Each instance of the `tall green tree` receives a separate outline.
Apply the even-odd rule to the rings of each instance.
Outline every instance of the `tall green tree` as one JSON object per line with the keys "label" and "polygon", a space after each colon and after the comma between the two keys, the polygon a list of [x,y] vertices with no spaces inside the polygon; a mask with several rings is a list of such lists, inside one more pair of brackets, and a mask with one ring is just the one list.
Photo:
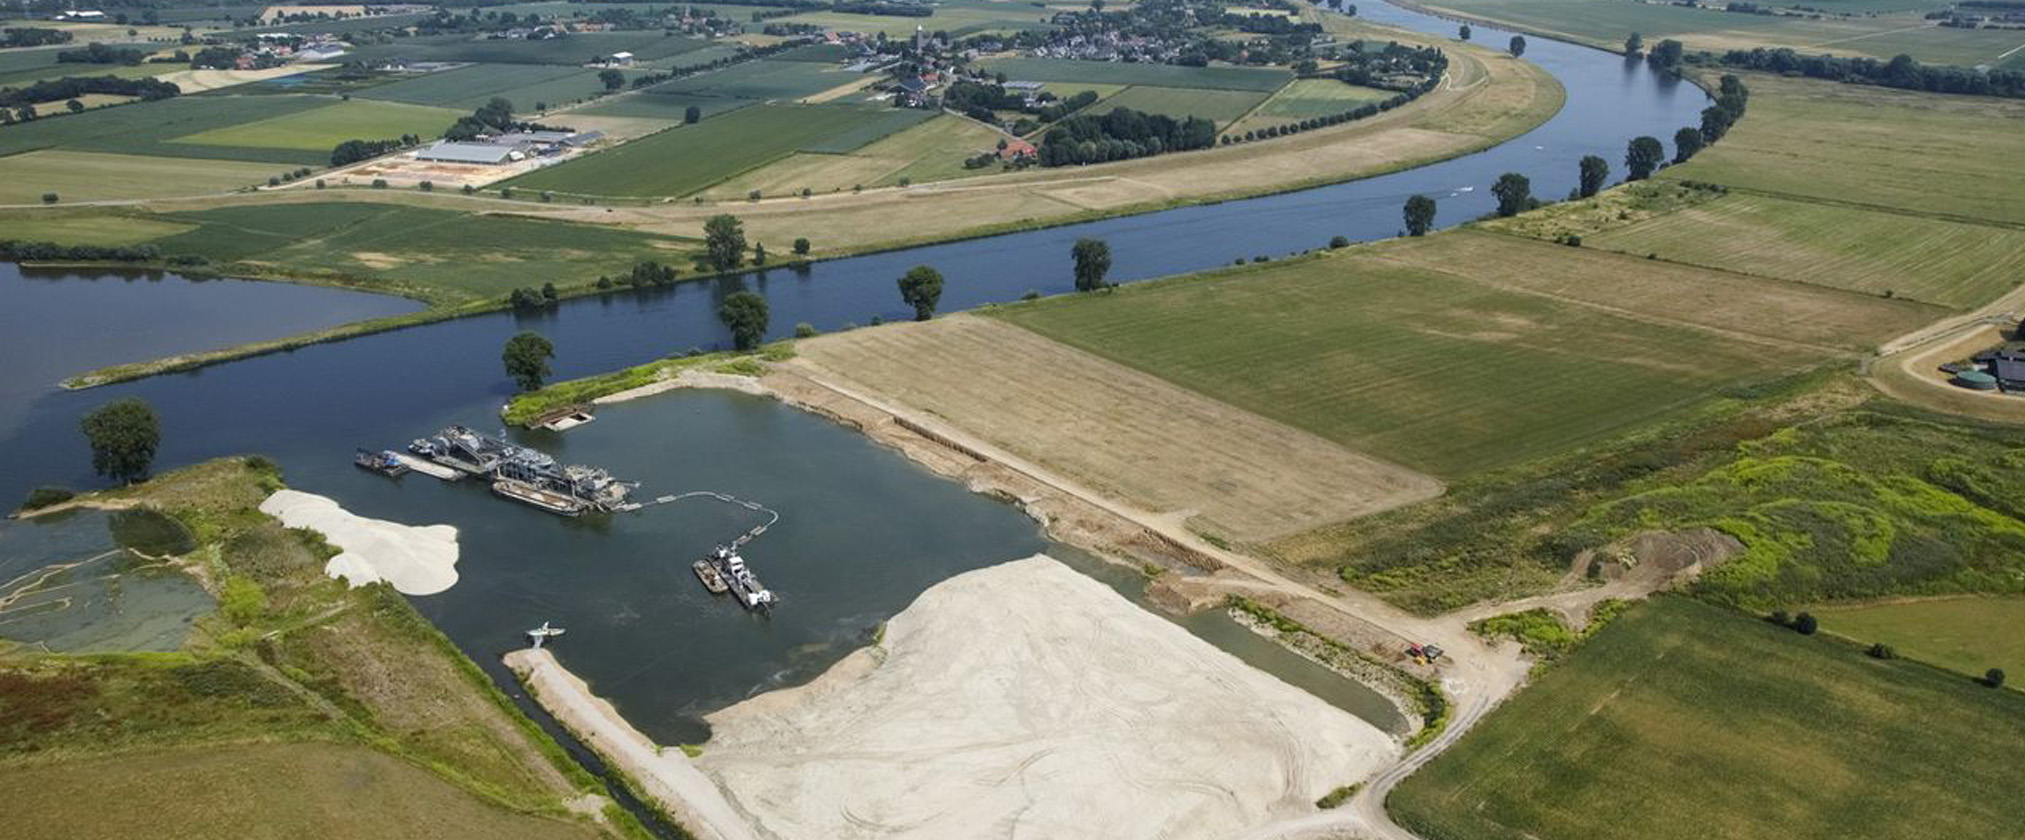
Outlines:
{"label": "tall green tree", "polygon": [[1609,166],[1605,159],[1596,155],[1586,155],[1579,161],[1579,181],[1578,194],[1582,197],[1592,197],[1598,193],[1607,182],[1609,174]]}
{"label": "tall green tree", "polygon": [[1681,42],[1673,39],[1663,39],[1650,50],[1647,56],[1647,61],[1654,69],[1664,72],[1677,72],[1684,55],[1684,47]]}
{"label": "tall green tree", "polygon": [[502,361],[506,372],[515,382],[522,391],[532,391],[540,388],[550,372],[548,361],[554,357],[554,348],[551,342],[540,334],[530,331],[522,331],[507,340],[502,355]]}
{"label": "tall green tree", "polygon": [[1525,38],[1520,35],[1514,35],[1509,42],[1509,52],[1515,57],[1523,56],[1527,46]]}
{"label": "tall green tree", "polygon": [[618,91],[626,85],[626,78],[623,73],[615,69],[604,69],[597,74],[606,91]]}
{"label": "tall green tree", "polygon": [[942,291],[943,278],[938,271],[931,267],[924,265],[912,268],[897,281],[902,300],[915,309],[917,322],[928,320],[933,316]]}
{"label": "tall green tree", "polygon": [[1505,217],[1512,216],[1531,208],[1533,201],[1530,189],[1530,179],[1519,173],[1505,173],[1499,177],[1498,181],[1492,186],[1491,191],[1498,201],[1498,215]]}
{"label": "tall green tree", "polygon": [[1473,33],[1472,28],[1468,23],[1460,25],[1458,33],[1459,39],[1466,42],[1470,41]]}
{"label": "tall green tree", "polygon": [[1641,136],[1629,141],[1625,163],[1628,172],[1627,179],[1634,181],[1648,178],[1665,159],[1665,150],[1660,140],[1650,136]]}
{"label": "tall green tree", "polygon": [[1717,142],[1724,136],[1734,123],[1734,114],[1719,105],[1712,105],[1702,110],[1700,129],[1705,144]]}
{"label": "tall green tree", "polygon": [[1106,278],[1113,263],[1108,243],[1104,240],[1092,238],[1079,238],[1072,247],[1075,287],[1078,291],[1092,291],[1109,287]]}
{"label": "tall green tree", "polygon": [[1643,49],[1643,39],[1639,32],[1632,32],[1626,39],[1624,43],[1624,53],[1628,56],[1634,56],[1639,54]]}
{"label": "tall green tree", "polygon": [[150,405],[141,399],[128,397],[110,402],[82,417],[81,428],[91,447],[93,469],[97,474],[125,483],[141,480],[147,476],[160,444],[160,426],[158,417]]}
{"label": "tall green tree", "polygon": [[1704,147],[1704,138],[1699,128],[1689,127],[1683,127],[1676,132],[1675,139],[1675,154],[1673,160],[1675,164],[1685,163]]}
{"label": "tall green tree", "polygon": [[703,115],[699,106],[691,105],[686,108],[684,114],[684,123],[689,124],[699,123]]}
{"label": "tall green tree", "polygon": [[1403,210],[1405,228],[1409,236],[1420,237],[1429,232],[1436,217],[1437,205],[1435,200],[1425,195],[1417,194],[1406,199]]}
{"label": "tall green tree", "polygon": [[734,270],[743,264],[746,242],[742,224],[736,217],[729,214],[719,214],[711,217],[705,221],[706,259],[711,267],[719,271]]}
{"label": "tall green tree", "polygon": [[764,297],[754,292],[742,290],[726,296],[718,308],[719,318],[731,332],[737,350],[751,350],[759,346],[764,338],[770,318],[767,301]]}

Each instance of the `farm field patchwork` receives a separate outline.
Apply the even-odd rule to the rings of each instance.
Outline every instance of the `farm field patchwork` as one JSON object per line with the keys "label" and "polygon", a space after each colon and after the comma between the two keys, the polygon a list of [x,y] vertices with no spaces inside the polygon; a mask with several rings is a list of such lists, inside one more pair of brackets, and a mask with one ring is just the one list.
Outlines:
{"label": "farm field patchwork", "polygon": [[1293,78],[1291,73],[1283,69],[1232,67],[1197,67],[1144,63],[1125,63],[1020,57],[988,60],[979,64],[986,70],[1005,73],[1010,81],[1079,82],[1269,92],[1277,90]]}
{"label": "farm field patchwork", "polygon": [[1196,116],[1214,121],[1221,128],[1249,113],[1270,95],[1255,91],[1206,89],[1172,88],[1147,85],[1134,85],[1092,107],[1090,113],[1103,114],[1122,107],[1146,113],[1162,114],[1177,118]]}
{"label": "farm field patchwork", "polygon": [[446,107],[468,112],[495,96],[503,96],[513,102],[517,110],[531,112],[536,101],[557,105],[575,98],[582,98],[603,89],[595,71],[580,67],[528,64],[476,64],[401,79],[360,91],[358,97]]}
{"label": "farm field patchwork", "polygon": [[[1644,263],[1615,255],[1558,254],[1572,249],[1498,236],[1451,246],[1452,233],[1383,247],[1128,286],[1102,296],[1069,296],[998,309],[991,314],[1056,339],[1340,443],[1447,479],[1565,452],[1680,412],[1739,384],[1804,369],[1838,353],[1827,345],[1768,346],[1747,324],[1715,331],[1668,314],[1716,302],[1732,312],[1797,304],[1817,310],[1838,329],[1894,329],[1921,322],[1931,310],[1794,284],[1771,284],[1686,268],[1644,288],[1619,288]],[[1556,288],[1527,287],[1518,278],[1531,276],[1541,259],[1555,259]],[[1755,326],[1771,337],[1790,334],[1786,318],[1761,318]],[[1491,266],[1506,274],[1478,277]]]}
{"label": "farm field patchwork", "polygon": [[1831,605],[1811,608],[1825,630],[1866,643],[1884,643],[1894,647],[1898,655],[1946,667],[1967,675],[1980,676],[1990,667],[2002,668],[2009,674],[2025,674],[2025,597],[1971,597],[1843,606]]}
{"label": "farm field patchwork", "polygon": [[2025,698],[1910,662],[1871,660],[1851,645],[1799,634],[1752,618],[1677,597],[1660,597],[1623,615],[1397,788],[1387,802],[1393,817],[1423,836],[1457,840],[1529,837],[1545,840],[1602,838],[1774,840],[1796,837],[1860,837],[1882,840],[2000,836],[2025,819],[2025,799],[2009,794],[2016,772],[2011,739],[1994,736],[2025,728]]}
{"label": "farm field patchwork", "polygon": [[[1683,166],[1664,169],[1660,177],[1713,182],[1735,187],[1826,200],[1872,204],[1910,211],[2018,224],[2025,223],[2025,202],[2017,201],[2017,161],[2025,158],[2025,133],[2015,129],[2025,117],[2025,102],[1982,97],[1941,95],[1751,74],[1744,77],[1752,92],[1749,112],[1726,137]],[[1837,137],[1834,143],[1811,142],[1820,137]],[[1805,153],[1797,152],[1795,143],[1805,143]]]}
{"label": "farm field patchwork", "polygon": [[[291,96],[234,97],[228,96],[191,96],[92,111],[10,126],[0,132],[0,156],[29,150],[60,148],[68,150],[315,166],[327,164],[329,148],[314,152],[306,150],[220,146],[175,142],[176,138],[288,115],[330,105],[330,100],[317,97]],[[146,189],[140,185],[104,183],[102,189]]]}
{"label": "farm field patchwork", "polygon": [[10,831],[21,837],[65,837],[80,840],[105,840],[141,836],[312,836],[360,840],[418,840],[425,837],[520,839],[599,837],[586,826],[507,810],[460,789],[412,763],[364,747],[321,743],[188,747],[30,765],[0,766],[0,782],[16,792],[10,798]]}
{"label": "farm field patchwork", "polygon": [[995,3],[988,6],[974,5],[966,7],[938,4],[930,17],[883,16],[823,11],[792,15],[779,19],[782,23],[816,25],[826,29],[874,34],[883,32],[891,38],[910,37],[919,25],[929,31],[945,31],[956,38],[989,31],[1013,31],[1044,28],[1053,11],[1018,3]]}
{"label": "farm field patchwork", "polygon": [[45,192],[56,192],[63,202],[156,197],[222,192],[258,184],[279,173],[280,167],[272,164],[112,154],[52,149],[0,157],[0,204],[38,204]]}
{"label": "farm field patchwork", "polygon": [[1430,478],[1357,454],[1315,437],[993,319],[963,313],[923,322],[841,333],[799,343],[796,363],[947,420],[963,431],[1153,511],[1192,511],[1195,524],[1236,539],[1262,539],[1433,496],[1441,487]]}
{"label": "farm field patchwork", "polygon": [[940,113],[925,121],[846,154],[795,153],[784,159],[741,174],[704,191],[706,197],[722,199],[745,197],[752,189],[773,196],[796,193],[806,188],[819,194],[865,187],[892,185],[904,177],[914,184],[999,172],[999,168],[965,169],[962,162],[969,156],[994,148],[1001,134],[976,122]]}
{"label": "farm field patchwork", "polygon": [[825,105],[809,106],[767,104],[741,109],[689,126],[678,127],[615,148],[536,171],[507,182],[510,186],[584,194],[632,196],[684,196],[804,148],[827,146],[832,138],[864,131],[868,125],[897,130],[888,109]]}
{"label": "farm field patchwork", "polygon": [[683,120],[688,107],[697,106],[704,118],[756,104],[757,100],[694,94],[641,92],[633,94],[608,98],[570,111],[569,115],[603,116],[658,119],[676,122]]}
{"label": "farm field patchwork", "polygon": [[346,139],[381,139],[413,134],[426,138],[439,136],[463,113],[456,110],[401,103],[349,100],[273,118],[205,131],[176,138],[175,143],[221,146],[287,149],[327,152]]}
{"label": "farm field patchwork", "polygon": [[709,41],[666,35],[659,31],[645,32],[592,32],[571,34],[567,37],[536,41],[476,38],[464,35],[420,36],[398,40],[389,44],[361,46],[348,55],[348,60],[372,62],[400,59],[415,61],[581,65],[619,51],[634,52],[639,61],[655,61],[710,46]]}
{"label": "farm field patchwork", "polygon": [[2025,274],[2025,231],[1754,194],[1733,193],[1718,199],[1585,238],[1585,245],[1640,255],[1656,253],[1663,258],[1741,272],[1917,300],[1960,309],[1973,309],[2016,287]]}

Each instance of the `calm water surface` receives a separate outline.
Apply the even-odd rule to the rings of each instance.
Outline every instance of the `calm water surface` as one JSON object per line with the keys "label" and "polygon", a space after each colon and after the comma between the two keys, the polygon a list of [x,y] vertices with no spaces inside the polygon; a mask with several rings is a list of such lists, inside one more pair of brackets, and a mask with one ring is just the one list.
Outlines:
{"label": "calm water surface", "polygon": [[[1437,196],[1444,225],[1489,211],[1488,186],[1504,171],[1527,173],[1541,196],[1566,194],[1584,153],[1618,161],[1629,138],[1695,124],[1704,94],[1610,54],[1533,37],[1526,58],[1554,73],[1568,90],[1568,106],[1545,126],[1489,151],[1390,176],[1282,195],[828,262],[811,267],[570,302],[548,316],[487,315],[274,354],[182,374],[69,394],[48,386],[80,369],[265,337],[406,309],[409,303],[327,290],[263,284],[72,279],[39,285],[1,267],[0,316],[17,318],[0,336],[0,365],[0,501],[10,504],[38,483],[93,487],[77,416],[122,395],[147,398],[164,418],[164,466],[246,451],[265,453],[283,465],[293,487],[328,495],[366,516],[459,526],[464,549],[459,586],[416,603],[477,661],[491,668],[525,628],[549,619],[570,628],[557,653],[660,741],[696,738],[695,713],[818,672],[930,584],[965,570],[1026,555],[1045,546],[1035,526],[1015,511],[932,476],[850,432],[771,402],[723,393],[674,394],[604,411],[599,421],[564,437],[527,438],[573,461],[600,464],[647,483],[650,496],[702,488],[744,494],[780,509],[787,518],[748,552],[757,571],[787,599],[774,621],[759,621],[704,596],[686,569],[698,552],[751,524],[745,511],[696,501],[599,524],[565,521],[494,499],[477,486],[444,486],[417,475],[394,484],[349,466],[353,445],[394,446],[450,422],[496,429],[496,410],[512,393],[497,360],[502,341],[519,329],[538,329],[557,344],[556,377],[581,376],[727,340],[713,313],[723,294],[749,287],[769,296],[776,336],[805,321],[823,329],[906,315],[893,280],[913,264],[933,264],[949,278],[942,306],[949,311],[1070,288],[1069,243],[1097,235],[1112,243],[1115,280],[1137,280],[1318,247],[1337,234],[1365,240],[1394,235],[1406,195]],[[1446,36],[1455,25],[1380,4],[1365,4],[1364,17]],[[191,293],[137,304],[99,296],[167,290]],[[1510,34],[1476,26],[1478,41],[1501,45]]]}

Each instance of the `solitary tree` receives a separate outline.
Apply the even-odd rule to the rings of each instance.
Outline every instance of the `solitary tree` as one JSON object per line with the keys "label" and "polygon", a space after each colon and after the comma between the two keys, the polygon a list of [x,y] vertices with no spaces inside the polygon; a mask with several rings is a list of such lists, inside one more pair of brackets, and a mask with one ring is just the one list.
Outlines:
{"label": "solitary tree", "polygon": [[802,237],[794,240],[792,244],[793,253],[799,256],[804,256],[809,254],[811,249],[811,244],[809,239]]}
{"label": "solitary tree", "polygon": [[44,204],[56,204],[59,200],[59,195],[55,192],[46,192],[42,194],[41,199]]}
{"label": "solitary tree", "polygon": [[755,243],[753,247],[753,264],[756,266],[764,266],[767,262],[767,251],[762,243]]}
{"label": "solitary tree", "polygon": [[1411,236],[1420,237],[1429,232],[1437,212],[1437,205],[1435,200],[1425,195],[1416,194],[1408,198],[1403,209],[1404,221],[1407,233]]}
{"label": "solitary tree", "polygon": [[1579,195],[1586,198],[1596,195],[1607,181],[1609,174],[1609,166],[1605,159],[1596,155],[1586,155],[1579,161]]}
{"label": "solitary tree", "polygon": [[2002,668],[1991,668],[1986,671],[1984,678],[1984,684],[1992,688],[2001,688],[2004,684],[2007,676]]}
{"label": "solitary tree", "polygon": [[1509,51],[1514,57],[1518,57],[1524,54],[1526,47],[1526,41],[1524,37],[1519,35],[1514,35],[1511,39],[1509,45]]}
{"label": "solitary tree", "polygon": [[764,337],[769,321],[768,304],[764,297],[754,292],[741,290],[728,295],[720,304],[718,311],[719,318],[731,332],[737,349],[750,350],[758,346]]}
{"label": "solitary tree", "polygon": [[506,342],[502,356],[505,371],[516,383],[523,392],[539,389],[550,372],[548,361],[554,356],[554,348],[549,340],[537,333],[530,331],[523,331],[513,336]]}
{"label": "solitary tree", "polygon": [[1685,163],[1703,148],[1704,139],[1700,129],[1693,127],[1683,127],[1676,132],[1675,139],[1676,148],[1673,160],[1675,164]]}
{"label": "solitary tree", "polygon": [[91,447],[93,469],[97,474],[126,483],[137,481],[147,476],[160,442],[159,420],[153,409],[143,400],[129,397],[110,402],[84,416],[81,422],[81,428]]}
{"label": "solitary tree", "polygon": [[626,85],[626,79],[623,73],[615,69],[606,69],[599,72],[598,77],[607,91],[618,91]]}
{"label": "solitary tree", "polygon": [[686,108],[684,114],[684,122],[687,124],[694,124],[700,122],[702,114],[699,106],[691,105]]}
{"label": "solitary tree", "polygon": [[925,321],[932,317],[939,301],[943,285],[943,276],[932,267],[924,265],[912,268],[897,281],[902,300],[915,309],[917,321]]}
{"label": "solitary tree", "polygon": [[1663,39],[1654,46],[1647,56],[1647,61],[1657,70],[1664,72],[1676,72],[1684,54],[1684,46],[1681,42],[1671,39]]}
{"label": "solitary tree", "polygon": [[1459,28],[1459,36],[1460,40],[1465,41],[1471,40],[1472,34],[1472,29],[1470,25],[1466,24],[1462,24]]}
{"label": "solitary tree", "polygon": [[1531,208],[1532,198],[1530,191],[1530,180],[1524,175],[1517,173],[1504,173],[1492,187],[1492,193],[1498,200],[1498,215],[1506,217],[1512,216]]}
{"label": "solitary tree", "polygon": [[718,271],[726,271],[738,268],[743,262],[746,246],[742,223],[734,216],[726,214],[709,217],[705,224],[706,252],[707,262]]}
{"label": "solitary tree", "polygon": [[1110,249],[1104,240],[1092,238],[1079,238],[1072,248],[1074,267],[1075,288],[1079,291],[1092,291],[1107,288],[1106,276],[1112,264]]}
{"label": "solitary tree", "polygon": [[1634,56],[1640,53],[1643,49],[1643,42],[1641,34],[1633,31],[1627,38],[1624,43],[1624,53],[1628,56]]}
{"label": "solitary tree", "polygon": [[1629,142],[1625,163],[1628,171],[1627,180],[1642,180],[1648,178],[1665,158],[1664,148],[1659,140],[1650,136],[1640,136]]}
{"label": "solitary tree", "polygon": [[1818,620],[1808,612],[1801,612],[1795,618],[1793,626],[1796,631],[1803,635],[1813,635],[1818,629]]}

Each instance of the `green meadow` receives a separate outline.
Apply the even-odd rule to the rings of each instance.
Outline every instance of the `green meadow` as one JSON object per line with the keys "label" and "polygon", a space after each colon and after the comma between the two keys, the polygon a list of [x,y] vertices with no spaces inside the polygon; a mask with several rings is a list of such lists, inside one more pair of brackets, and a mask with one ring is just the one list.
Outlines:
{"label": "green meadow", "polygon": [[440,136],[462,113],[456,110],[398,103],[349,100],[287,115],[200,132],[174,139],[174,143],[253,148],[266,148],[327,152],[346,139],[387,139],[412,134],[426,138]]}
{"label": "green meadow", "polygon": [[1127,108],[1145,113],[1162,114],[1178,118],[1194,116],[1212,120],[1220,127],[1226,126],[1250,112],[1267,98],[1269,94],[1244,90],[1172,88],[1147,85],[1134,85],[1092,107],[1089,112],[1101,114],[1120,108]]}
{"label": "green meadow", "polygon": [[1979,676],[1992,667],[2004,669],[2008,674],[2025,675],[2025,598],[2013,596],[1924,599],[1859,605],[1831,605],[1812,608],[1825,630],[1865,643],[1882,643],[1892,646],[1898,655],[1946,667],[1966,675]]}
{"label": "green meadow", "polygon": [[1663,597],[1629,610],[1393,791],[1386,805],[1396,820],[1423,836],[1440,840],[1593,840],[1610,836],[1648,840],[1788,840],[1795,837],[1882,840],[2009,836],[2025,818],[2025,798],[2016,796],[2016,733],[2025,727],[2025,697],[1912,662],[1870,660],[1857,647],[1818,636],[1807,637],[1762,621],[1679,597]]}
{"label": "green meadow", "polygon": [[1144,63],[1127,63],[1041,58],[1020,57],[988,60],[980,63],[986,70],[1005,73],[1010,81],[1076,82],[1268,92],[1277,90],[1292,79],[1292,73],[1283,69],[1232,67],[1197,67]]}

